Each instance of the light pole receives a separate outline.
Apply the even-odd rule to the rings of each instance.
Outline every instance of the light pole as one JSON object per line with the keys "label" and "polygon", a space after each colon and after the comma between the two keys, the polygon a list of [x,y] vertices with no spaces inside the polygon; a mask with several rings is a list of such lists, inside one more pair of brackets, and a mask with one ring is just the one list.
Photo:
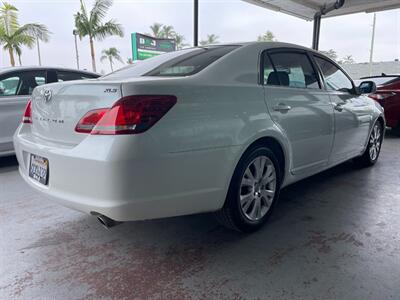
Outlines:
{"label": "light pole", "polygon": [[76,60],[77,64],[77,69],[79,69],[79,56],[78,52],[77,39],[78,34],[79,36],[78,30],[74,29],[73,32],[75,43]]}
{"label": "light pole", "polygon": [[372,76],[372,70],[373,60],[374,48],[375,40],[376,22],[376,13],[374,13],[373,21],[372,32],[371,46],[370,51],[369,69],[370,76]]}

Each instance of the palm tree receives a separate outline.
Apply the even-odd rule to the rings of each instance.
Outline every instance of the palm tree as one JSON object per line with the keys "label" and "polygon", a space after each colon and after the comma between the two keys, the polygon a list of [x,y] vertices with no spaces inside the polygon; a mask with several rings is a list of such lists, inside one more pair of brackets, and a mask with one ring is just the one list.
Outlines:
{"label": "palm tree", "polygon": [[14,6],[4,2],[3,5],[0,9],[0,44],[3,44],[3,49],[9,52],[10,62],[12,66],[15,66],[15,61],[14,52],[16,52],[19,58],[19,62],[21,63],[22,46],[33,47],[38,39],[46,41],[49,37],[50,32],[48,30],[45,26],[41,24],[31,23],[20,26],[18,22],[18,14],[17,16],[18,9]]}
{"label": "palm tree", "polygon": [[80,38],[87,36],[89,37],[90,46],[92,63],[92,68],[95,73],[96,71],[95,53],[94,44],[94,40],[102,40],[109,36],[115,35],[123,37],[123,31],[122,26],[112,19],[104,23],[102,21],[106,15],[113,2],[112,0],[95,0],[92,10],[88,13],[85,6],[83,0],[80,0],[81,6],[80,11],[74,15],[75,19],[75,26],[77,31]]}
{"label": "palm tree", "polygon": [[177,50],[179,50],[183,48],[184,47],[188,46],[188,44],[184,43],[185,39],[186,38],[182,35],[175,33],[174,38],[176,42],[176,46]]}
{"label": "palm tree", "polygon": [[355,61],[352,55],[348,55],[344,57],[340,62],[342,64],[354,64],[355,62]]}
{"label": "palm tree", "polygon": [[216,35],[214,34],[210,34],[212,35],[207,35],[207,39],[205,40],[200,41],[200,45],[204,46],[212,44],[214,44],[218,43],[218,38],[220,38]]}
{"label": "palm tree", "polygon": [[256,39],[260,42],[262,41],[265,42],[270,42],[277,41],[277,38],[276,40],[275,36],[272,31],[269,30],[267,31],[262,35],[258,36],[258,39]]}
{"label": "palm tree", "polygon": [[151,35],[156,38],[161,38],[163,34],[163,24],[155,22],[156,23],[152,23],[154,24],[150,26],[151,33],[147,35]]}
{"label": "palm tree", "polygon": [[110,47],[112,48],[102,50],[102,55],[100,59],[102,63],[104,60],[108,60],[110,64],[111,71],[113,72],[113,66],[114,60],[116,60],[122,62],[123,62],[121,57],[120,54],[119,50],[118,50],[114,47]]}
{"label": "palm tree", "polygon": [[338,59],[338,55],[336,51],[332,49],[331,49],[327,51],[323,51],[321,50],[320,52],[325,55],[329,57],[331,59],[335,61],[339,60]]}
{"label": "palm tree", "polygon": [[161,36],[163,38],[171,39],[175,36],[175,32],[173,26],[169,26],[165,25],[162,27]]}

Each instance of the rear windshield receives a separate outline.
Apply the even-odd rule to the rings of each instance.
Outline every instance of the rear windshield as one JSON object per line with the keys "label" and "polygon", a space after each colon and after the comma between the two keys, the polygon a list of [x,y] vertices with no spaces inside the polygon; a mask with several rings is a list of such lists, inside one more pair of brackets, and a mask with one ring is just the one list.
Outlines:
{"label": "rear windshield", "polygon": [[166,77],[181,76],[189,76],[197,73],[212,63],[240,46],[233,45],[227,45],[225,46],[213,46],[187,49],[163,54],[143,61],[139,61],[134,64],[102,77],[109,79],[124,78],[144,76],[162,76]]}
{"label": "rear windshield", "polygon": [[361,79],[365,80],[370,80],[374,82],[378,86],[392,83],[398,80],[400,80],[400,77],[390,76],[386,76],[388,77],[380,77],[364,78]]}
{"label": "rear windshield", "polygon": [[175,58],[166,62],[153,70],[144,75],[148,76],[185,76],[192,75],[200,71],[212,63],[225,55],[233,50],[237,48],[237,46],[216,46],[210,47],[198,48],[194,51]]}

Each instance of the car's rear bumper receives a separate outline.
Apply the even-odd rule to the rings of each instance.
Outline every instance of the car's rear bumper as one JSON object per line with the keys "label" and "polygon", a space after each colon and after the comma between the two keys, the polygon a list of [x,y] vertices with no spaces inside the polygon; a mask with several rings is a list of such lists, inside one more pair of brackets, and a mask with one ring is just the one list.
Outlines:
{"label": "car's rear bumper", "polygon": [[[20,165],[19,169],[23,179],[33,187],[63,205],[87,213],[98,213],[118,221],[140,220],[189,214],[217,210],[222,206],[225,198],[228,174],[231,170],[224,167],[233,165],[228,161],[232,154],[233,148],[212,149],[192,152],[159,154],[148,148],[147,155],[145,149],[145,142],[135,148],[132,143],[132,137],[92,136],[76,146],[67,146],[54,145],[50,142],[33,137],[21,126],[14,137],[16,154]],[[49,180],[47,186],[40,184],[28,176],[30,153],[47,158],[49,162]]]}

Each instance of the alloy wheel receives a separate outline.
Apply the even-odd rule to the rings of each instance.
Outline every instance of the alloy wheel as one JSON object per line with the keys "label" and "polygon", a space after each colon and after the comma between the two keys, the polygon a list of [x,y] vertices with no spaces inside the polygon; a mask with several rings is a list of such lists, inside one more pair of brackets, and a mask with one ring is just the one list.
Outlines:
{"label": "alloy wheel", "polygon": [[381,145],[381,140],[382,142],[381,136],[382,138],[382,132],[380,124],[376,123],[378,124],[375,124],[370,137],[369,144],[369,151],[370,159],[373,161],[375,161],[378,157],[380,151]]}
{"label": "alloy wheel", "polygon": [[240,206],[243,214],[251,221],[257,221],[263,218],[267,213],[271,207],[276,191],[276,176],[277,178],[275,167],[272,161],[266,156],[257,156],[247,167],[242,178],[240,188]]}

